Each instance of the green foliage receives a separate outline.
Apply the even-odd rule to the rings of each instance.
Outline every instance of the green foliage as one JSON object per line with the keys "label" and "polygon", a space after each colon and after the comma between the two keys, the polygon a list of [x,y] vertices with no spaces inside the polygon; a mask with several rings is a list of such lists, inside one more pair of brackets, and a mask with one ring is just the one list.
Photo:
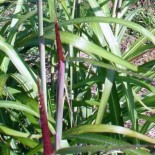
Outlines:
{"label": "green foliage", "polygon": [[[56,133],[56,113],[57,109],[56,100],[57,59],[55,39],[54,20],[57,17],[60,30],[60,36],[66,61],[65,84],[65,102],[63,110],[63,134],[61,148],[56,152],[62,154],[85,154],[107,153],[111,154],[116,150],[117,154],[121,153],[138,155],[152,154],[151,150],[155,140],[145,135],[155,126],[154,116],[155,110],[155,89],[153,85],[155,76],[154,69],[154,60],[139,66],[134,65],[131,61],[151,50],[155,48],[154,10],[153,6],[148,8],[144,7],[134,9],[132,8],[141,2],[128,0],[122,1],[86,0],[81,1],[67,0],[49,0],[43,2],[43,12],[45,47],[47,58],[50,57],[46,62],[48,75],[47,91],[48,105],[48,124],[52,135],[51,140],[54,146],[55,141],[54,136]],[[0,16],[2,17],[0,23],[0,138],[0,154],[4,155],[7,154],[16,155],[27,154],[25,155],[42,154],[43,150],[39,117],[40,119],[37,97],[38,93],[37,86],[37,79],[40,75],[40,59],[38,49],[38,27],[37,6],[36,1],[32,0],[24,1],[14,1],[0,2]],[[134,42],[131,42],[124,50],[120,49],[125,39],[130,36],[134,37]],[[143,123],[138,122],[143,119]],[[131,127],[126,128],[127,124]],[[145,91],[141,94],[143,88]]]}

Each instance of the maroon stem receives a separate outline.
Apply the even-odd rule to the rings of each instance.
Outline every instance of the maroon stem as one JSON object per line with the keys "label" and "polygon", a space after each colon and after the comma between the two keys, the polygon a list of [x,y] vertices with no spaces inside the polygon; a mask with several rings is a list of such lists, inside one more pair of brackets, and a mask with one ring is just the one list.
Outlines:
{"label": "maroon stem", "polygon": [[38,101],[39,99],[39,103],[40,117],[40,122],[41,126],[42,134],[43,147],[44,155],[55,155],[54,151],[54,147],[53,149],[52,144],[50,138],[50,131],[48,126],[48,122],[45,108],[44,99],[40,84],[40,82],[38,79],[38,85],[39,97]]}
{"label": "maroon stem", "polygon": [[57,108],[56,125],[56,150],[57,150],[62,146],[60,146],[62,135],[62,131],[63,125],[62,127],[63,119],[63,114],[64,98],[64,91],[65,75],[65,60],[62,50],[62,45],[61,43],[59,31],[58,24],[57,20],[55,20],[55,27],[56,41],[58,57],[58,73],[57,90]]}

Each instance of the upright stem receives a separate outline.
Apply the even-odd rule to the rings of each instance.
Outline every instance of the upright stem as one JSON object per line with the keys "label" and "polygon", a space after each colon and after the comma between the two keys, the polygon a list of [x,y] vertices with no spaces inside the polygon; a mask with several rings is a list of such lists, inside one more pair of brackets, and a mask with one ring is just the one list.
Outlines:
{"label": "upright stem", "polygon": [[55,26],[56,42],[57,47],[58,63],[58,72],[57,89],[57,108],[56,125],[56,150],[60,149],[61,145],[60,142],[61,144],[62,133],[63,123],[62,125],[63,121],[63,114],[64,98],[64,91],[65,75],[65,59],[62,51],[62,47],[60,37],[59,31],[58,24],[57,20],[55,18]]}
{"label": "upright stem", "polygon": [[45,43],[43,35],[43,13],[42,0],[38,0],[38,23],[39,39],[39,48],[40,56],[40,60],[41,70],[40,68],[41,76],[41,84],[43,92],[44,98],[45,108],[47,112],[47,95],[46,80],[46,75],[45,60]]}
{"label": "upright stem", "polygon": [[[71,119],[70,117],[71,122],[70,120],[71,126],[72,128],[74,123],[73,117],[73,113],[72,106],[73,95],[74,93],[72,87],[73,89],[73,74],[74,76],[73,71],[74,67],[73,69],[73,64],[70,64],[69,68],[70,70],[70,108],[71,106],[70,111],[70,115]],[[76,1],[78,0],[73,0],[73,5],[71,15],[71,19],[74,19],[75,15],[75,10],[77,9],[78,11],[78,7],[76,6],[79,6],[78,1],[80,0]],[[69,55],[70,57],[74,57],[73,46],[71,45],[69,45]],[[69,25],[68,27],[71,32],[73,33],[74,26],[73,25]]]}
{"label": "upright stem", "polygon": [[50,131],[48,125],[47,115],[45,107],[43,95],[40,85],[40,81],[38,79],[38,84],[39,100],[38,98],[39,104],[40,117],[40,121],[42,133],[43,149],[44,147],[43,151],[44,153],[42,154],[47,155],[55,155],[54,149],[51,142],[50,135]]}

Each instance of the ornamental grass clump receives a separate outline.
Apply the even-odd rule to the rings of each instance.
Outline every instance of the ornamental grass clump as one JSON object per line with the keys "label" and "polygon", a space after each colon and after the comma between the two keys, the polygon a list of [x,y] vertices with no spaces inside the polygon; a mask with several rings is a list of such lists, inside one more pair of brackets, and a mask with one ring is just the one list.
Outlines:
{"label": "ornamental grass clump", "polygon": [[[151,58],[155,57],[153,52],[155,45],[155,41],[154,13],[154,4],[153,0],[145,0],[149,5],[142,9],[144,1],[138,0],[57,0],[48,0],[39,5],[33,0],[19,0],[1,3],[0,10],[1,21],[0,22],[0,135],[0,154],[23,154],[30,155],[47,153],[68,154],[119,154],[150,155],[154,153],[155,137],[154,132],[149,132],[155,130],[155,88],[153,85],[155,82],[154,59],[150,59],[139,66],[132,62],[151,51]],[[40,93],[40,110],[37,102],[38,88]],[[40,72],[41,87],[38,83],[37,76]],[[55,149],[50,141],[56,145]],[[140,18],[141,13],[145,18]],[[143,13],[149,9],[149,13]],[[44,60],[48,55],[48,61]],[[48,78],[46,84],[46,74]],[[62,48],[64,52],[63,56]],[[43,100],[42,92],[44,96]]]}

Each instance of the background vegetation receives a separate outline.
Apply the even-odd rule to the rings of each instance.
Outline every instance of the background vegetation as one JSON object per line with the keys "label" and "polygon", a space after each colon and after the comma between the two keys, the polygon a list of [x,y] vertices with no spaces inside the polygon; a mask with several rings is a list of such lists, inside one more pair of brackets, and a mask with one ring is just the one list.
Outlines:
{"label": "background vegetation", "polygon": [[[55,135],[63,122],[61,146],[56,151],[60,154],[117,154],[119,153],[140,155],[151,154],[155,153],[154,148],[155,140],[150,132],[155,125],[155,95],[154,80],[155,74],[154,69],[155,57],[154,53],[155,43],[155,13],[153,0],[94,0],[45,0],[43,3],[43,14],[44,32],[46,59],[47,93],[47,101],[48,123],[51,134],[51,142],[55,144]],[[5,155],[26,155],[43,154],[42,140],[41,136],[40,119],[38,104],[38,96],[37,77],[41,75],[39,51],[38,32],[38,23],[37,4],[35,0],[2,1],[0,5],[0,112],[0,154]],[[58,69],[57,65],[58,59],[56,48],[54,21],[57,17],[60,31],[60,36],[65,57],[65,80],[64,85],[65,89],[64,102],[64,107],[62,99],[61,107],[63,108],[63,119],[56,119],[60,113],[56,113],[60,107],[56,107],[56,99],[62,96],[56,96],[57,87]],[[138,60],[143,60],[139,64]]]}

